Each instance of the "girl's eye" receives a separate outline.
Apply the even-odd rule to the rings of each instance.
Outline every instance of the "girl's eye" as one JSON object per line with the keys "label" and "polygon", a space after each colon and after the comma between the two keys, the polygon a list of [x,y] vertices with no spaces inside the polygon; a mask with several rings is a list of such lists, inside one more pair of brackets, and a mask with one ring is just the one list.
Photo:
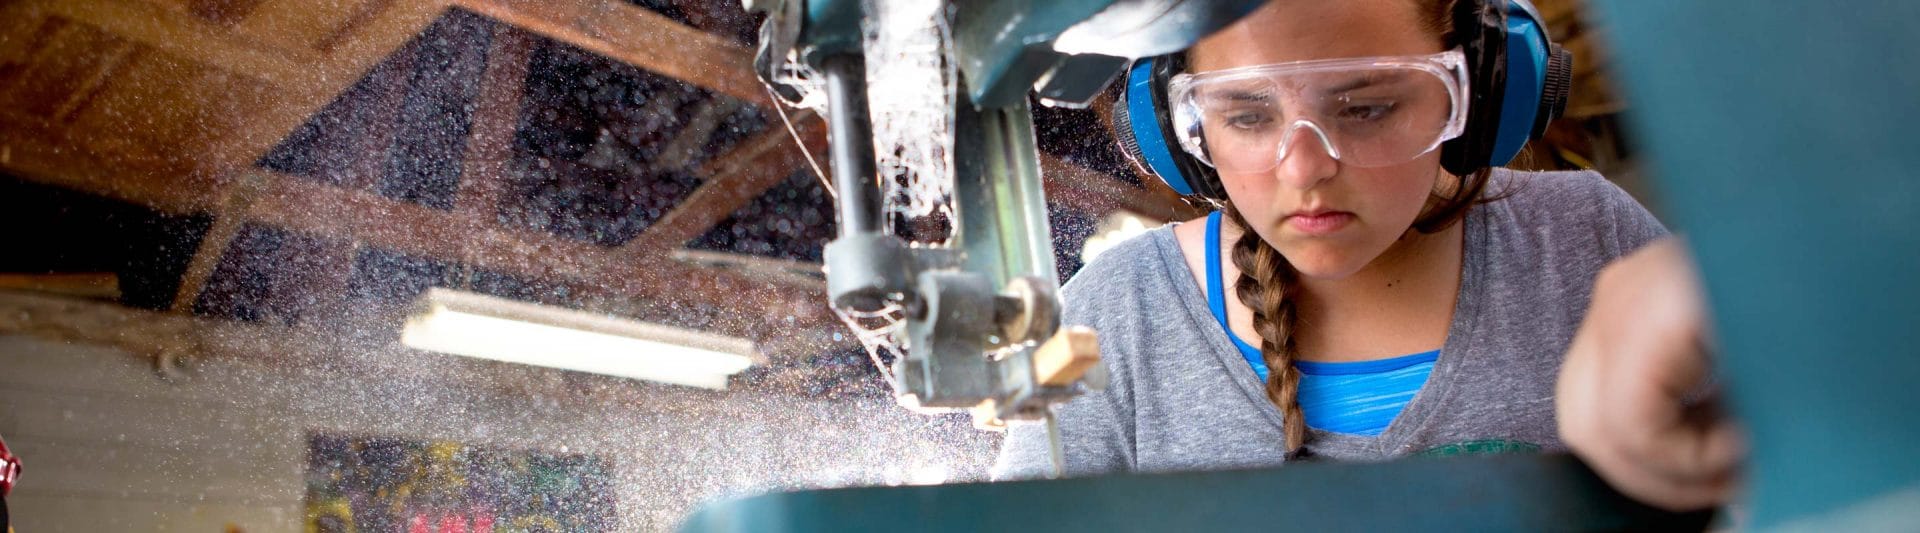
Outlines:
{"label": "girl's eye", "polygon": [[1260,127],[1271,120],[1267,113],[1248,111],[1246,112],[1235,112],[1227,114],[1224,121],[1228,127],[1240,129],[1254,129]]}
{"label": "girl's eye", "polygon": [[1337,115],[1341,120],[1357,122],[1368,122],[1381,120],[1392,114],[1396,105],[1392,103],[1379,103],[1381,104],[1353,105],[1345,106],[1338,111]]}

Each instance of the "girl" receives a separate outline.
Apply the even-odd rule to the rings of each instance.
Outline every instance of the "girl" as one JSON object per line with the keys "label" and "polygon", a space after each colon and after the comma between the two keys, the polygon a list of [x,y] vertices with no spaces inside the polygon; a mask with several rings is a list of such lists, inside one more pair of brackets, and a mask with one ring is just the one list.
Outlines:
{"label": "girl", "polygon": [[[1625,193],[1594,172],[1535,173],[1483,167],[1450,174],[1443,145],[1467,134],[1473,48],[1463,47],[1454,2],[1443,0],[1276,1],[1196,44],[1184,56],[1185,68],[1166,85],[1175,138],[1166,139],[1219,175],[1222,212],[1156,230],[1103,253],[1064,287],[1065,322],[1097,329],[1110,385],[1061,406],[1058,419],[1069,474],[1271,466],[1305,456],[1374,461],[1408,455],[1564,450],[1555,425],[1555,378],[1602,266],[1666,234],[1660,223]],[[994,477],[1038,477],[1050,470],[1046,437],[1039,427],[1016,426],[1007,436]]]}

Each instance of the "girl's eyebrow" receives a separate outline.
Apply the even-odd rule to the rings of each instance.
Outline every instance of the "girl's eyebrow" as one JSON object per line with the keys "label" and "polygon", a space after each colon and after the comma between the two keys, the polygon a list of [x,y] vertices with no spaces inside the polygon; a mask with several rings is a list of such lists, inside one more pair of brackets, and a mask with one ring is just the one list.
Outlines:
{"label": "girl's eyebrow", "polygon": [[1246,89],[1219,89],[1221,90],[1210,91],[1205,95],[1208,100],[1222,100],[1234,103],[1264,103],[1271,100],[1270,91],[1258,91]]}
{"label": "girl's eyebrow", "polygon": [[1356,90],[1378,84],[1383,84],[1397,82],[1405,79],[1411,73],[1400,71],[1389,71],[1385,72],[1370,73],[1369,75],[1357,78],[1341,85],[1335,86],[1323,91],[1323,94],[1338,94]]}

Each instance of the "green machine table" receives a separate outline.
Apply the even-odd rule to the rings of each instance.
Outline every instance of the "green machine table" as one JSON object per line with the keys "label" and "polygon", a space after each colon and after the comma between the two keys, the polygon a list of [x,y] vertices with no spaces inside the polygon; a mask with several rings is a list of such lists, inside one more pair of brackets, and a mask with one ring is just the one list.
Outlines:
{"label": "green machine table", "polygon": [[1706,513],[1674,514],[1648,508],[1615,493],[1577,461],[1568,456],[1524,454],[1480,457],[1424,458],[1377,464],[1306,463],[1277,469],[1135,475],[1013,482],[901,487],[870,487],[767,494],[709,505],[688,519],[682,532],[1044,531],[1415,531],[1591,531],[1702,530],[1710,516]]}

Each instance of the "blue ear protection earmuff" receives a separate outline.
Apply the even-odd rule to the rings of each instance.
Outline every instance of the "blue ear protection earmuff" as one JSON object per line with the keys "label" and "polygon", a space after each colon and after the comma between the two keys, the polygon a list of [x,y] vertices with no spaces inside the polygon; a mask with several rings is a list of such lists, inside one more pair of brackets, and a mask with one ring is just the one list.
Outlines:
{"label": "blue ear protection earmuff", "polygon": [[1114,132],[1123,152],[1181,195],[1196,195],[1208,198],[1224,199],[1226,195],[1216,174],[1209,167],[1177,146],[1169,113],[1172,107],[1167,101],[1167,85],[1172,76],[1184,68],[1183,56],[1176,54],[1137,61],[1128,69],[1122,94],[1116,101],[1112,116]]}
{"label": "blue ear protection earmuff", "polygon": [[[1466,132],[1442,145],[1441,164],[1449,173],[1464,176],[1488,167],[1508,164],[1529,140],[1543,135],[1548,124],[1563,112],[1571,86],[1572,55],[1550,40],[1543,21],[1529,0],[1463,0],[1456,5],[1453,15],[1456,42],[1467,56],[1470,84]],[[1139,59],[1127,71],[1124,88],[1114,103],[1113,127],[1124,154],[1181,194],[1221,200],[1227,199],[1216,172],[1175,144],[1167,99],[1168,81],[1184,68],[1182,53]],[[1491,10],[1490,3],[1502,6]]]}

